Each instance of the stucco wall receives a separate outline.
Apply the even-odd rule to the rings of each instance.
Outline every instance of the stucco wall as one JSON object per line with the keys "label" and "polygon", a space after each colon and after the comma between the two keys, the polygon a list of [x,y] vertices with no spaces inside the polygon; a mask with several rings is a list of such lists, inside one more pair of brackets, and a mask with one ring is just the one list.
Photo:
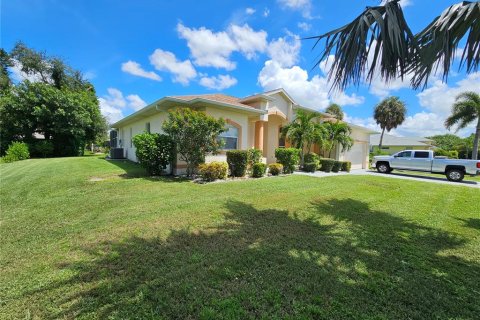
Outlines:
{"label": "stucco wall", "polygon": [[248,134],[249,132],[248,127],[249,123],[247,114],[237,112],[228,110],[223,108],[206,107],[205,113],[216,118],[223,118],[226,120],[228,119],[240,125],[241,129],[241,135],[239,132],[239,144],[238,149],[247,149],[249,143]]}
{"label": "stucco wall", "polygon": [[[383,149],[382,147],[382,152],[386,152],[390,154],[391,155],[398,152],[405,150],[427,150],[431,148],[420,146],[388,146],[388,149]],[[371,148],[372,152],[378,150],[378,146],[371,146]]]}
{"label": "stucco wall", "polygon": [[337,152],[337,159],[341,161],[352,161],[352,169],[364,169],[368,168],[369,154],[369,141],[370,137],[368,133],[360,129],[353,127],[350,137],[354,139],[354,144],[351,150],[343,152],[339,150]]}

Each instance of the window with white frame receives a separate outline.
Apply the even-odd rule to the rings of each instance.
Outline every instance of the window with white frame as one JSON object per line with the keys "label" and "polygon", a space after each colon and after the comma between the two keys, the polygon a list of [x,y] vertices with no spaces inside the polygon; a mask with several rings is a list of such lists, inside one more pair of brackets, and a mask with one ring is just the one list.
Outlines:
{"label": "window with white frame", "polygon": [[232,125],[227,125],[226,127],[228,130],[224,132],[219,135],[219,139],[223,140],[224,144],[223,149],[226,150],[231,150],[238,149],[238,137],[239,129],[235,127]]}

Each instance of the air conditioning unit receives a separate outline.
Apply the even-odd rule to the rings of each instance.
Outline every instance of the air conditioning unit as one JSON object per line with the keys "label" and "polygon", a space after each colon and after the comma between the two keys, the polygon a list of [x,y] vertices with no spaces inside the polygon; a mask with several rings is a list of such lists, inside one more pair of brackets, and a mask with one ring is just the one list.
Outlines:
{"label": "air conditioning unit", "polygon": [[110,151],[110,158],[113,159],[123,159],[124,157],[124,149],[122,148],[111,148]]}

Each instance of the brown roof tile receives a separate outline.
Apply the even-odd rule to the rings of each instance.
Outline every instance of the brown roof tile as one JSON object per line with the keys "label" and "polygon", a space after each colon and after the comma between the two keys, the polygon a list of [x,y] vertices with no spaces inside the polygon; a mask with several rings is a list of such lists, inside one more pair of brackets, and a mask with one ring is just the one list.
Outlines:
{"label": "brown roof tile", "polygon": [[173,98],[178,99],[186,101],[190,101],[199,98],[216,102],[224,103],[236,106],[242,107],[246,107],[254,109],[257,109],[249,105],[238,102],[242,99],[239,98],[223,94],[202,94],[200,95],[194,95],[172,96],[169,97]]}

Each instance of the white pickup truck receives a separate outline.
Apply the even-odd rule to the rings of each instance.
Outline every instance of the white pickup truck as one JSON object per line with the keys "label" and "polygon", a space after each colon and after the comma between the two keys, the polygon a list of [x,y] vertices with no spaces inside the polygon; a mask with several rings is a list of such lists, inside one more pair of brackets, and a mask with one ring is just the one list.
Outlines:
{"label": "white pickup truck", "polygon": [[476,175],[480,174],[480,160],[474,160],[449,159],[445,157],[435,157],[433,150],[405,150],[390,156],[374,156],[372,166],[376,168],[379,173],[389,173],[394,169],[400,169],[445,174],[448,180],[456,182],[459,182],[463,180],[465,174],[472,175]]}

